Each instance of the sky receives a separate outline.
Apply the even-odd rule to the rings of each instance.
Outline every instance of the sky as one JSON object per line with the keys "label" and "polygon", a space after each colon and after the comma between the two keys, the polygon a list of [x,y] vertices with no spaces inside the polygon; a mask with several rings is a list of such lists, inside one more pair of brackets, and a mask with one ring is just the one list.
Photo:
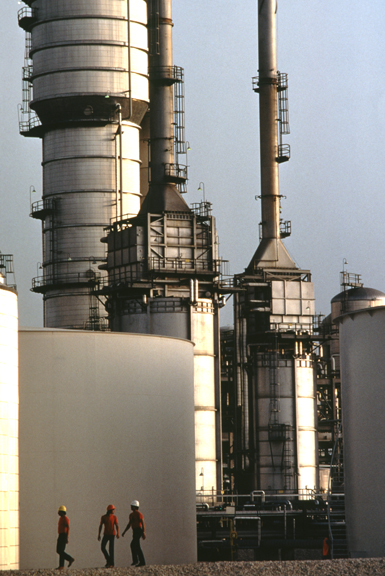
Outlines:
{"label": "sky", "polygon": [[[383,0],[373,0],[369,3],[346,0],[278,0],[278,69],[288,74],[290,134],[284,139],[291,147],[291,160],[280,167],[280,193],[287,198],[282,199],[282,218],[292,222],[292,236],[283,242],[299,268],[310,270],[315,287],[316,313],[329,314],[331,298],[340,291],[339,274],[346,258],[348,272],[361,274],[365,285],[385,292],[384,248],[385,244],[385,204],[383,171],[385,115],[385,11]],[[185,68],[186,137],[191,149],[188,154],[189,178],[186,200],[189,204],[202,200],[202,187],[216,218],[222,258],[229,261],[229,274],[241,273],[248,264],[258,244],[258,224],[260,220],[259,181],[258,95],[251,90],[251,78],[257,75],[257,0],[173,0],[174,37],[174,63]],[[0,100],[1,123],[0,142],[1,203],[0,210],[0,251],[13,254],[19,298],[20,326],[42,326],[42,297],[30,291],[31,279],[37,275],[41,258],[41,223],[29,217],[29,203],[41,199],[41,143],[39,139],[23,138],[18,131],[17,105],[21,102],[21,80],[24,51],[24,32],[17,26],[17,10],[24,6],[16,0],[6,0],[0,24],[2,42]],[[221,312],[222,324],[232,324],[232,299]]]}

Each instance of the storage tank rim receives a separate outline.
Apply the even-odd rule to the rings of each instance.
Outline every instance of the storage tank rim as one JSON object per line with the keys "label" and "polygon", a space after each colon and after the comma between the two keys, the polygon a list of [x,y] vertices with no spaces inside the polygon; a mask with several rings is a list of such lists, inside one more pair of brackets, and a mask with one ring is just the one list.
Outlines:
{"label": "storage tank rim", "polygon": [[75,329],[56,328],[46,327],[20,327],[18,332],[30,332],[45,333],[49,332],[56,333],[65,333],[67,334],[72,333],[88,335],[93,335],[96,337],[107,337],[126,336],[142,338],[144,337],[151,338],[156,338],[175,341],[176,340],[188,343],[195,347],[195,343],[188,339],[158,334],[146,334],[130,332],[102,331],[98,331]]}
{"label": "storage tank rim", "polygon": [[0,283],[0,289],[2,290],[11,292],[17,295],[17,290],[13,287],[6,284]]}
{"label": "storage tank rim", "polygon": [[343,323],[345,319],[350,317],[352,319],[356,315],[365,313],[371,315],[371,316],[379,311],[385,311],[385,305],[381,306],[376,306],[363,308],[346,312],[336,317],[333,321],[334,323],[338,323],[339,324]]}

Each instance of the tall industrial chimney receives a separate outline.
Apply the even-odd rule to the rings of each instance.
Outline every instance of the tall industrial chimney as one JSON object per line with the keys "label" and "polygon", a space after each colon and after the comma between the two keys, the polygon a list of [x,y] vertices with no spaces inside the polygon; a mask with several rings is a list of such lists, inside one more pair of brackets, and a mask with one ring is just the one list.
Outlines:
{"label": "tall industrial chimney", "polygon": [[237,291],[234,295],[234,324],[236,380],[235,449],[235,483],[240,493],[260,489],[270,493],[285,492],[306,495],[317,486],[315,386],[311,337],[313,328],[314,302],[314,290],[309,271],[298,269],[283,244],[282,238],[290,234],[290,223],[280,221],[279,164],[290,159],[290,147],[282,142],[282,136],[289,132],[287,89],[287,75],[277,71],[276,54],[276,22],[277,0],[258,0],[259,74],[253,81],[253,89],[259,93],[261,198],[262,218],[260,226],[260,243],[245,272],[234,277]]}
{"label": "tall industrial chimney", "polygon": [[289,268],[295,268],[295,264],[282,244],[281,237],[287,235],[287,227],[281,230],[280,211],[279,172],[279,164],[290,159],[290,146],[282,144],[282,135],[289,132],[287,97],[287,75],[277,72],[276,39],[276,22],[277,0],[264,0],[258,2],[258,36],[259,58],[259,75],[253,82],[254,90],[259,93],[260,150],[261,204],[262,217],[260,227],[261,240],[250,266]]}

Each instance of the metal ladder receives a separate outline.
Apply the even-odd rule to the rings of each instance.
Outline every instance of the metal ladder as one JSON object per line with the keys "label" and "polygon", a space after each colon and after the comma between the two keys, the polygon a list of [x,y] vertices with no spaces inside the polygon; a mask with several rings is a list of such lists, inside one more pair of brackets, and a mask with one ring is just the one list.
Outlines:
{"label": "metal ladder", "polygon": [[286,135],[290,133],[288,102],[288,81],[286,73],[277,72],[277,84],[278,106],[279,141],[278,148],[278,153],[276,159],[277,163],[281,163],[290,160],[290,144],[283,144],[283,135]]}

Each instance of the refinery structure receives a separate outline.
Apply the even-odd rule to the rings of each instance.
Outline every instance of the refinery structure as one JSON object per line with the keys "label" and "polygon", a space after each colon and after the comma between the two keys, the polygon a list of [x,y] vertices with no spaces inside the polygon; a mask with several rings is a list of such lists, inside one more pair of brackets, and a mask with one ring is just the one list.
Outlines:
{"label": "refinery structure", "polygon": [[[278,169],[290,159],[290,148],[283,138],[289,133],[288,76],[277,68],[276,37],[277,0],[258,0],[258,74],[251,83],[259,100],[261,221],[259,246],[250,248],[250,261],[245,270],[225,278],[212,206],[206,199],[189,207],[187,189],[188,173],[184,110],[184,70],[173,61],[171,0],[25,0],[18,16],[26,37],[20,134],[42,139],[43,197],[31,205],[31,217],[42,223],[42,273],[32,281],[32,290],[43,295],[44,329],[17,329],[17,297],[11,256],[0,254],[1,397],[4,451],[9,463],[3,467],[2,526],[1,568],[45,568],[55,563],[54,543],[41,543],[33,524],[37,513],[48,526],[58,506],[65,503],[72,516],[76,541],[73,552],[81,567],[95,566],[100,561],[89,520],[89,510],[100,510],[112,499],[119,515],[127,512],[127,502],[138,497],[153,531],[147,562],[156,564],[193,562],[197,559],[235,558],[242,547],[256,559],[294,558],[297,550],[320,550],[327,536],[333,557],[385,555],[380,535],[382,505],[363,506],[359,488],[370,484],[367,472],[374,463],[365,448],[374,431],[357,408],[364,402],[365,388],[378,395],[377,369],[368,370],[358,350],[371,348],[373,340],[382,341],[385,293],[364,287],[358,274],[341,273],[341,293],[333,298],[330,316],[317,318],[310,269],[299,269],[282,242],[291,232],[291,223],[282,219]],[[220,310],[232,296],[234,327],[220,330]],[[373,527],[363,538],[359,527],[367,522],[369,509]],[[357,471],[356,451],[367,465]],[[382,365],[381,347],[375,346],[378,367]],[[170,543],[178,538],[178,551]],[[383,464],[375,462],[379,475]]]}

